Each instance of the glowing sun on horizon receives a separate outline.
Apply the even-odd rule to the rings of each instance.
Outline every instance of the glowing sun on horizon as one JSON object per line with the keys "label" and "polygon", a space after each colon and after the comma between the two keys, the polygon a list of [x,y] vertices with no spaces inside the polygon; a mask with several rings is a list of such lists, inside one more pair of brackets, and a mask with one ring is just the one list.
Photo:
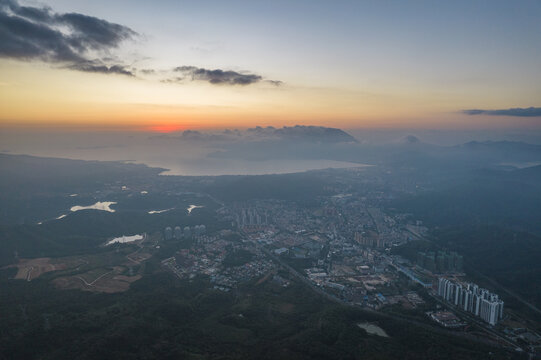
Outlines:
{"label": "glowing sun on horizon", "polygon": [[147,128],[149,130],[153,132],[164,133],[168,133],[181,131],[186,129],[186,125],[170,124],[162,124],[160,125],[154,125]]}

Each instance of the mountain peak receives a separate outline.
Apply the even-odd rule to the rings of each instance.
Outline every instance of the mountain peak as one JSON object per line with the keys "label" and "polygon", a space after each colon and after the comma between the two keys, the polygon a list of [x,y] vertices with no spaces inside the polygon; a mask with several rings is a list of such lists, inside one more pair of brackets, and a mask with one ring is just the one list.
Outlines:
{"label": "mountain peak", "polygon": [[355,138],[341,129],[317,126],[313,126],[295,125],[296,126],[289,127],[285,126],[279,129],[273,129],[275,135],[284,138],[301,140],[326,142],[330,143],[349,142],[358,142]]}
{"label": "mountain peak", "polygon": [[417,144],[421,142],[416,136],[412,135],[409,135],[404,138],[404,142],[408,144]]}

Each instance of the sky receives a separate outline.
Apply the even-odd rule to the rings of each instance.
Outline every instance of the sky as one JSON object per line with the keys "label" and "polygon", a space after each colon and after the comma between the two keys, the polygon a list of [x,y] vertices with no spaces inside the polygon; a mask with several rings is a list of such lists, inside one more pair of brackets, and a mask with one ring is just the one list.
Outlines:
{"label": "sky", "polygon": [[466,129],[541,129],[541,1],[204,1],[68,0],[46,1],[0,0],[0,128],[57,128],[146,130],[165,132],[176,130],[305,124],[355,129],[373,128]]}

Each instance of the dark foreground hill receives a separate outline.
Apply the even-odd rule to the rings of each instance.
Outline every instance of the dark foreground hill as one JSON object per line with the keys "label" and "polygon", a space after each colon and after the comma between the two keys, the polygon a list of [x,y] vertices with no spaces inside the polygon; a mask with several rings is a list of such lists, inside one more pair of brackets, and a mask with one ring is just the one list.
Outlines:
{"label": "dark foreground hill", "polygon": [[[286,288],[271,281],[258,284],[251,283],[230,293],[209,289],[205,278],[182,281],[167,273],[157,272],[158,265],[149,263],[146,269],[147,275],[125,293],[108,295],[87,293],[76,290],[56,290],[44,281],[20,281],[6,280],[4,275],[1,281],[0,306],[3,315],[0,324],[0,359],[273,359],[513,359],[513,354],[459,337],[444,335],[416,326],[330,303],[294,281]],[[370,335],[356,325],[360,322],[371,322],[383,328],[389,337]]]}

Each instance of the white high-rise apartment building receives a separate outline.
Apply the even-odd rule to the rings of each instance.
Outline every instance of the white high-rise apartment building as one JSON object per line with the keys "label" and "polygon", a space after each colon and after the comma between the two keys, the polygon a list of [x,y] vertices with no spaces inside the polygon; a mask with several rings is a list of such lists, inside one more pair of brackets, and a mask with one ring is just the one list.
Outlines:
{"label": "white high-rise apartment building", "polygon": [[480,288],[475,284],[469,283],[465,285],[455,283],[448,279],[443,278],[439,278],[438,283],[438,294],[448,302],[458,307],[463,310],[480,317],[491,325],[495,325],[499,320],[503,318],[503,312],[504,302],[499,298],[497,294],[492,293],[486,289]]}

